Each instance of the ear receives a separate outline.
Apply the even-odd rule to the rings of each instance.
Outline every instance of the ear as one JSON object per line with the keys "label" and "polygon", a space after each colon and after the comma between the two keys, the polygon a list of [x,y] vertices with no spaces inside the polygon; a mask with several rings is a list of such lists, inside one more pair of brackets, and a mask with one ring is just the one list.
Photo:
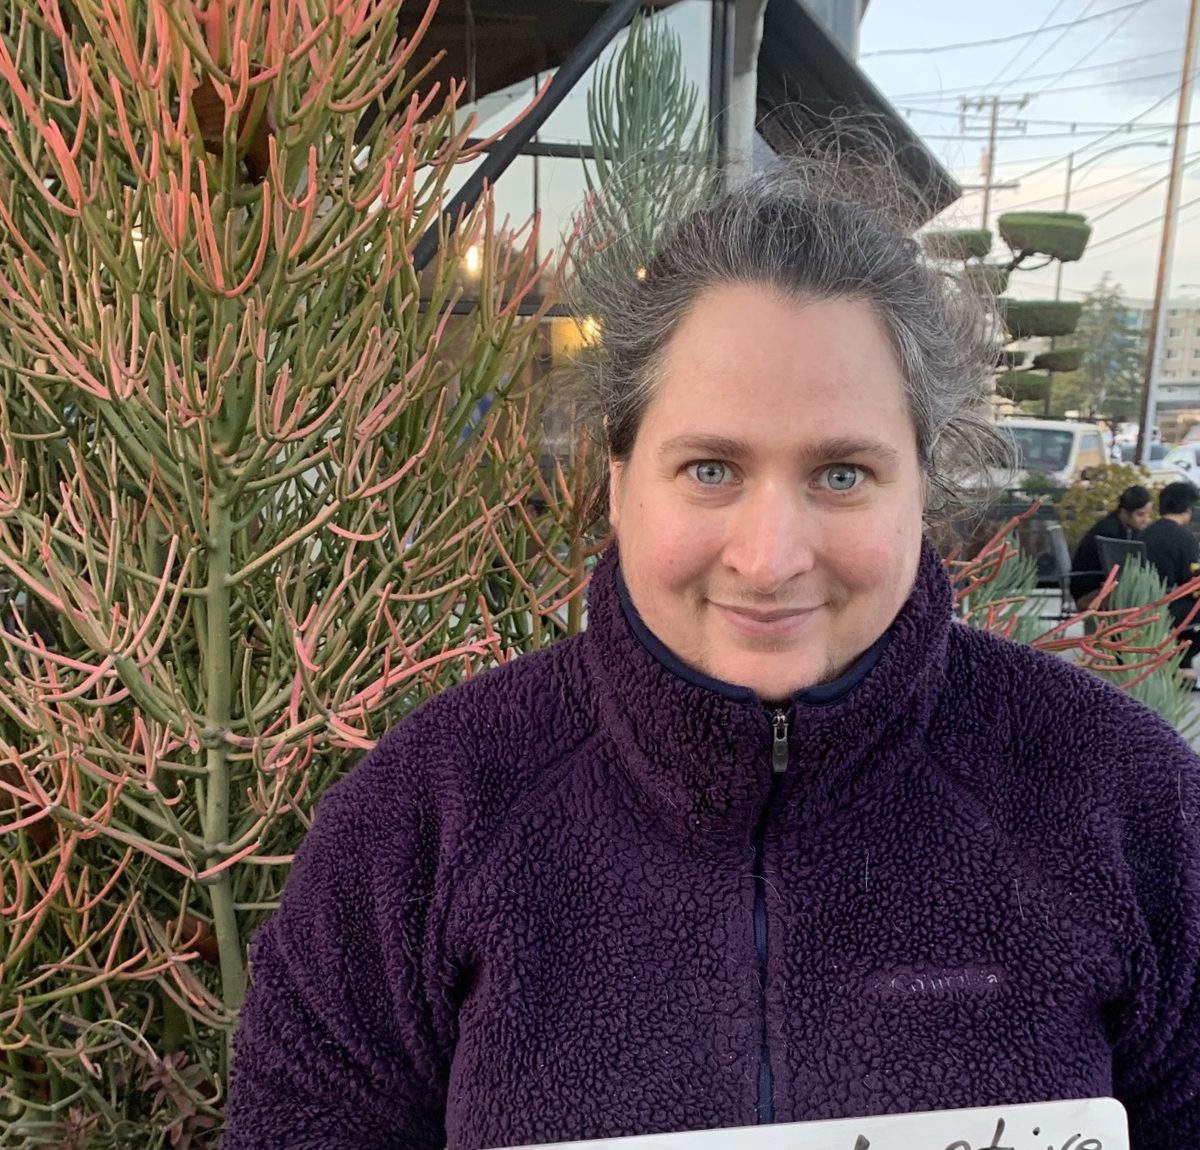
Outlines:
{"label": "ear", "polygon": [[610,529],[615,532],[619,523],[619,508],[621,500],[621,486],[624,474],[624,463],[613,459],[610,455],[608,465],[608,516]]}

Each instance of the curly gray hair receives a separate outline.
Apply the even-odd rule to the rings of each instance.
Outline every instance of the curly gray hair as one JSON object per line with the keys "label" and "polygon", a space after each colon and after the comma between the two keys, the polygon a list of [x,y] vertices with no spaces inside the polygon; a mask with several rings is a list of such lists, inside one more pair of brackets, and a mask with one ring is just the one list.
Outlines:
{"label": "curly gray hair", "polygon": [[[579,363],[581,398],[602,430],[599,436],[611,459],[626,461],[656,387],[658,369],[676,327],[702,294],[721,283],[758,283],[799,299],[850,299],[866,301],[884,322],[902,370],[926,485],[926,516],[946,514],[977,500],[993,472],[1011,468],[1012,447],[987,418],[985,396],[997,360],[998,328],[994,311],[973,287],[926,259],[913,233],[914,196],[894,166],[875,155],[860,160],[840,152],[787,158],[778,165],[726,188],[710,173],[691,180],[686,204],[661,231],[653,252],[637,251],[636,228],[614,236],[610,226],[585,234],[577,261],[577,308],[599,320],[602,338]],[[610,206],[603,216],[610,225],[614,215]]]}

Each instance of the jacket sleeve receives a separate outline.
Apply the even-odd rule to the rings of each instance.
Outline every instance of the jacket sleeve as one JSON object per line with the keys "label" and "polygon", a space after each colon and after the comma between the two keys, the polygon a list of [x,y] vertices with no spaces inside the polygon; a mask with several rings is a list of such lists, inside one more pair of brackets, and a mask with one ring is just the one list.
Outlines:
{"label": "jacket sleeve", "polygon": [[437,873],[442,821],[413,771],[398,768],[394,740],[388,737],[354,770],[322,798],[316,818],[295,859],[278,912],[258,933],[251,951],[250,986],[236,1029],[223,1150],[434,1150],[444,1145],[444,1111],[453,1019],[441,984],[444,974],[438,938],[439,908]]}
{"label": "jacket sleeve", "polygon": [[[1200,760],[1173,732],[1154,740],[1143,730],[1142,771],[1133,772],[1124,797],[1128,816],[1124,821],[1122,850],[1127,880],[1133,887],[1135,909],[1127,956],[1134,992],[1115,1018],[1114,1092],[1129,1111],[1132,1147],[1137,1150],[1200,1144]],[[1149,751],[1157,752],[1154,763],[1147,761]]]}

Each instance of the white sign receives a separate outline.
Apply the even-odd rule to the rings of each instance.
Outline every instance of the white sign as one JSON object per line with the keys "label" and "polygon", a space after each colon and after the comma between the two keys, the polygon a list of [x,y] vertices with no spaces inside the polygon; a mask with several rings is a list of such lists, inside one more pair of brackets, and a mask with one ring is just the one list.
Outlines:
{"label": "white sign", "polygon": [[1101,1098],[940,1111],[594,1140],[583,1142],[547,1144],[525,1150],[564,1150],[568,1147],[585,1147],[589,1150],[1129,1150],[1126,1112],[1116,1099]]}

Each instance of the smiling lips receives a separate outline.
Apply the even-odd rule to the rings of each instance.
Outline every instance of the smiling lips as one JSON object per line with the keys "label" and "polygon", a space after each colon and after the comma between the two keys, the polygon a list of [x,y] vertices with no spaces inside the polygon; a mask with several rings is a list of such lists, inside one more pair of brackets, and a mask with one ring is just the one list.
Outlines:
{"label": "smiling lips", "polygon": [[816,614],[818,608],[786,608],[770,610],[762,610],[715,603],[711,603],[722,616],[738,630],[751,636],[778,637],[789,634],[799,629]]}

